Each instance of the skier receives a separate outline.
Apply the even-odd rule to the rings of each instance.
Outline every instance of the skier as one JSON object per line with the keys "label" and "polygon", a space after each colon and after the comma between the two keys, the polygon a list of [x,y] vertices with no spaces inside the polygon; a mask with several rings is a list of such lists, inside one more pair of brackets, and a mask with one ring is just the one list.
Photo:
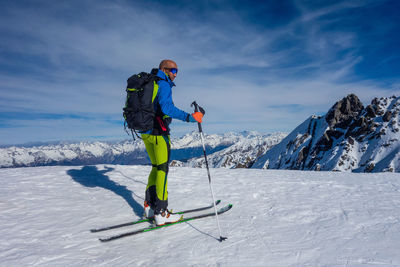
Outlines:
{"label": "skier", "polygon": [[173,82],[177,76],[178,70],[177,64],[171,60],[162,60],[159,66],[157,76],[161,78],[157,83],[159,88],[154,104],[154,109],[156,113],[154,120],[154,125],[153,129],[146,132],[142,132],[141,136],[145,145],[147,152],[152,164],[152,168],[148,178],[148,183],[146,188],[144,205],[145,217],[150,218],[154,217],[156,225],[162,225],[179,221],[182,217],[181,215],[173,214],[167,210],[168,202],[167,179],[169,167],[170,153],[170,132],[169,125],[173,118],[189,122],[197,122],[201,123],[203,115],[201,112],[195,112],[191,114],[185,112],[174,106],[172,98],[172,87],[176,85]]}

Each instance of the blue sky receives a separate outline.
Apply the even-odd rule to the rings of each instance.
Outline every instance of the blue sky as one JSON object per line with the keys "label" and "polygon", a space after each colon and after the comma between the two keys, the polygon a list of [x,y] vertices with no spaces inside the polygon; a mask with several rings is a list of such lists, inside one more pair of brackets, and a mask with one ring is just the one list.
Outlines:
{"label": "blue sky", "polygon": [[[256,130],[262,132],[290,131],[312,114],[323,114],[338,100],[350,93],[355,93],[366,105],[375,97],[399,95],[400,89],[400,1],[393,0],[331,1],[153,1],[104,0],[88,1],[8,1],[2,0],[0,15],[0,145],[42,141],[73,140],[116,140],[129,138],[123,130],[122,107],[124,103],[126,80],[132,74],[143,71],[149,71],[163,59],[169,58],[178,62],[179,72],[173,94],[175,105],[188,112],[192,111],[190,104],[194,99],[207,110],[203,126],[205,133],[219,133],[229,131]],[[178,136],[197,129],[196,125],[175,121],[172,125],[172,134]]]}

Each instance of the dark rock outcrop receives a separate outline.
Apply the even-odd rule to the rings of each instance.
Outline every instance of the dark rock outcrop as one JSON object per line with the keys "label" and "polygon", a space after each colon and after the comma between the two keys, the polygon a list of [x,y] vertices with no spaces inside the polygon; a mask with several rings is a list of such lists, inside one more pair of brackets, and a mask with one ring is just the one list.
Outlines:
{"label": "dark rock outcrop", "polygon": [[363,109],[364,108],[362,103],[356,95],[351,94],[339,101],[330,109],[326,115],[326,120],[330,127],[334,128],[335,127],[344,128],[355,118],[356,118]]}

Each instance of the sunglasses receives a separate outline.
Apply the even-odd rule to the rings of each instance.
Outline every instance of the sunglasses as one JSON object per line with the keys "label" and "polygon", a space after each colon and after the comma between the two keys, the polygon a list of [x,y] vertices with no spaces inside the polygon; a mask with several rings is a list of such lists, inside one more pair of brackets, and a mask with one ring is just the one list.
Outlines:
{"label": "sunglasses", "polygon": [[178,73],[178,69],[176,68],[168,68],[171,73],[173,74],[177,74]]}

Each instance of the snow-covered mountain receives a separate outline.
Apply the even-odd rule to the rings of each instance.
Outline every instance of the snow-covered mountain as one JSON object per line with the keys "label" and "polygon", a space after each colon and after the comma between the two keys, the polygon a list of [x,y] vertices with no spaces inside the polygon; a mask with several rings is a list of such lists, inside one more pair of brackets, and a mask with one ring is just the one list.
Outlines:
{"label": "snow-covered mountain", "polygon": [[144,147],[140,142],[126,141],[115,143],[99,142],[63,143],[54,145],[46,145],[27,147],[18,147],[14,146],[0,149],[0,167],[17,167],[38,166],[61,165],[81,165],[105,163],[126,164],[138,164],[145,163],[147,159],[145,154]]}
{"label": "snow-covered mountain", "polygon": [[[243,132],[242,135],[235,135],[236,141],[233,145],[207,156],[209,165],[215,168],[223,167],[226,168],[249,168],[254,163],[255,159],[263,154],[272,147],[280,142],[288,134],[284,133],[279,133],[264,135],[254,132]],[[180,166],[201,167],[205,167],[205,161],[204,157],[192,158],[185,164],[174,164]]]}
{"label": "snow-covered mountain", "polygon": [[[0,167],[19,167],[38,166],[61,165],[117,164],[148,164],[149,162],[142,140],[138,139],[136,141],[130,140],[119,142],[99,142],[63,143],[57,144],[26,147],[20,147],[14,146],[0,149]],[[241,132],[243,133],[232,133],[205,135],[205,142],[208,154],[211,155],[215,152],[220,151],[233,146],[232,149],[226,152],[231,157],[233,157],[231,167],[235,163],[246,162],[247,153],[254,154],[254,151],[247,151],[253,148],[259,154],[264,151],[272,144],[278,143],[284,136],[284,134],[266,136],[256,133]],[[176,159],[181,163],[203,155],[201,140],[198,132],[193,132],[187,134],[180,138],[174,138],[171,140],[172,144],[171,159],[178,166]],[[225,156],[220,153],[219,157]],[[251,156],[252,160],[256,157]],[[226,164],[219,164],[226,166]]]}
{"label": "snow-covered mountain", "polygon": [[365,108],[356,95],[351,94],[337,102],[324,116],[311,116],[290,133],[282,142],[268,151],[255,162],[252,168],[275,169],[320,170],[367,172],[380,172],[385,171],[400,172],[400,97],[378,98],[373,99],[370,105]]}

